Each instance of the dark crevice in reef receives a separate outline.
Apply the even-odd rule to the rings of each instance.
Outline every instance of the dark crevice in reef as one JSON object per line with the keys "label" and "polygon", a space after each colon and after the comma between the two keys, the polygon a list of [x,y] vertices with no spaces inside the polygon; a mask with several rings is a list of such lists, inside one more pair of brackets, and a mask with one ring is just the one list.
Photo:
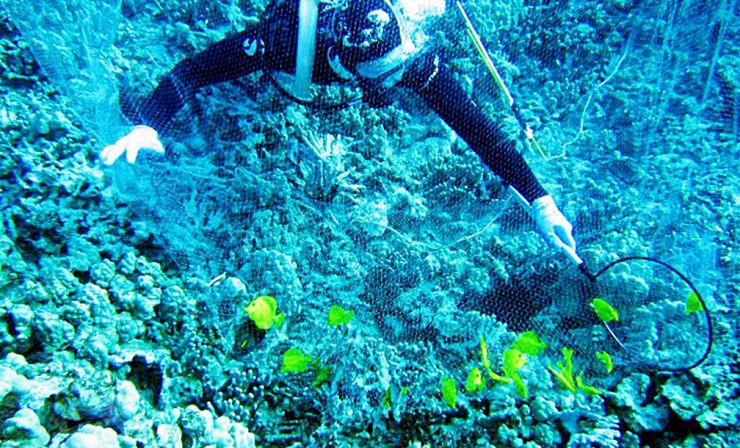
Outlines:
{"label": "dark crevice in reef", "polygon": [[482,292],[468,291],[464,296],[459,306],[465,310],[476,310],[483,314],[495,316],[499,321],[506,324],[512,331],[523,331],[530,330],[531,319],[551,304],[552,298],[548,295],[541,276],[511,277],[506,281],[492,286],[486,291]]}
{"label": "dark crevice in reef", "polygon": [[155,406],[159,405],[164,379],[164,373],[161,366],[156,362],[150,362],[145,358],[141,356],[134,356],[129,365],[130,370],[126,378],[136,385],[138,391],[150,401]]}

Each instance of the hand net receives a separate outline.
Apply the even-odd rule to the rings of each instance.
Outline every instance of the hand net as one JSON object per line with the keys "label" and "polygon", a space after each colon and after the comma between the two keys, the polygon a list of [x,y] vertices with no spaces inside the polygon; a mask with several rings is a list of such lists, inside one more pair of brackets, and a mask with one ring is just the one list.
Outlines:
{"label": "hand net", "polygon": [[[163,321],[181,322],[161,334],[184,357],[186,341],[197,339],[212,355],[178,373],[186,377],[202,375],[203,402],[249,423],[273,442],[303,440],[305,433],[358,434],[379,416],[403,426],[403,440],[423,437],[421,428],[442,423],[448,410],[439,378],[454,378],[461,390],[472,367],[481,367],[481,335],[485,339],[492,370],[503,376],[503,353],[526,331],[534,331],[549,347],[519,371],[532,394],[560,384],[548,371],[566,347],[575,349],[575,369],[586,373],[589,381],[605,387],[636,368],[677,371],[704,355],[710,323],[704,310],[723,305],[731,289],[732,253],[738,178],[737,2],[671,1],[548,2],[503,0],[465,1],[471,19],[545,153],[544,158],[520,137],[524,156],[575,228],[580,253],[590,266],[603,266],[626,255],[656,256],[688,274],[706,300],[702,311],[685,311],[694,288],[661,264],[642,261],[616,265],[591,282],[560,254],[545,247],[527,214],[472,152],[413,95],[399,94],[388,107],[377,109],[360,104],[339,110],[321,111],[294,104],[276,93],[262,72],[199,90],[167,130],[167,158],[145,157],[134,166],[117,165],[105,172],[120,199],[128,204],[133,227],[130,244],[136,252],[158,262],[196,298],[197,310],[175,302]],[[112,142],[121,128],[119,98],[145,98],[176,62],[259,20],[265,2],[223,1],[167,2],[42,2],[2,1],[47,74],[71,100],[91,131]],[[481,108],[516,137],[521,129],[469,41],[461,19],[451,7],[430,33],[427,45],[437,49]],[[295,346],[333,370],[326,384],[312,387],[313,375],[280,373],[282,355]],[[244,307],[261,295],[274,296],[287,322],[266,332],[254,330]],[[619,311],[620,321],[603,324],[588,304],[601,297]],[[334,304],[355,313],[349,325],[327,326],[327,313]],[[332,88],[316,90],[323,101],[351,99],[354,91]],[[595,357],[601,350],[613,355],[616,371],[606,375]],[[482,393],[515,395],[514,385],[491,385]],[[477,410],[483,402],[472,392],[460,399]],[[243,390],[258,391],[262,399],[244,403]],[[325,415],[351,415],[332,433],[333,418]],[[197,363],[222,364],[212,371]]]}

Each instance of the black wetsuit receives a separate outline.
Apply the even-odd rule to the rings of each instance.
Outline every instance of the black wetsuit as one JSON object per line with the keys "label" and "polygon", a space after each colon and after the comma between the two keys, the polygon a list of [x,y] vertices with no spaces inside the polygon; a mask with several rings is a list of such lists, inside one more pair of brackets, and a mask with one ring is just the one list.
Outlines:
{"label": "black wetsuit", "polygon": [[[161,131],[197,89],[207,85],[233,80],[258,70],[294,72],[296,63],[299,0],[287,0],[278,3],[260,24],[214,44],[203,52],[182,61],[163,79],[153,93],[137,109],[136,121]],[[529,202],[547,194],[522,157],[515,149],[515,145],[492,120],[485,116],[456,82],[438,56],[426,53],[406,62],[402,78],[393,88],[406,88],[415,92],[476,152],[487,166],[521,194]],[[336,49],[337,17],[326,12],[324,7],[319,12],[316,50],[312,82],[322,84],[344,81],[332,67],[327,56],[331,47]],[[378,57],[394,46],[393,42],[381,41],[369,47],[340,48],[342,65],[351,71],[358,62]],[[357,26],[366,12],[378,8],[385,8],[383,0],[350,0],[349,18],[342,23],[346,27]],[[391,41],[396,35],[387,32]],[[360,20],[352,20],[357,15]]]}

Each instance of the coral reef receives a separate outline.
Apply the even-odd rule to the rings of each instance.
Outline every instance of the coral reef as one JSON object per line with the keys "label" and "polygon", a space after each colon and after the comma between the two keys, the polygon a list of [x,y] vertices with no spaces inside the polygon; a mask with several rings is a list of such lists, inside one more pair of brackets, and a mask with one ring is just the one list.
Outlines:
{"label": "coral reef", "polygon": [[[403,94],[387,107],[354,106],[328,113],[287,102],[259,74],[202,91],[166,132],[167,158],[143,155],[137,165],[103,168],[96,156],[122,119],[106,113],[91,120],[92,103],[103,94],[70,95],[95,83],[96,57],[104,55],[105,87],[118,86],[123,102],[146,94],[176,61],[256,20],[268,2],[203,1],[153,2],[126,0],[100,22],[88,3],[41,1],[58,9],[79,7],[80,25],[102,27],[118,23],[118,32],[53,38],[77,48],[93,44],[82,39],[112,39],[68,68],[79,81],[60,86],[59,73],[48,73],[29,26],[16,28],[6,7],[0,12],[0,447],[214,447],[293,446],[728,447],[740,445],[737,298],[739,293],[737,126],[726,113],[737,100],[738,25],[700,1],[533,2],[510,0],[472,0],[465,3],[493,57],[548,153],[564,155],[547,163],[523,145],[527,159],[574,224],[582,255],[595,267],[627,254],[656,255],[685,271],[702,290],[715,319],[715,348],[707,362],[678,375],[638,370],[616,358],[614,372],[607,372],[587,348],[605,338],[579,326],[580,273],[542,242],[525,213],[457,137],[413,97]],[[514,133],[517,125],[504,109],[452,9],[429,36],[477,103]],[[504,375],[471,392],[464,388],[471,368],[481,368],[480,336],[485,337],[491,369],[501,372],[503,354],[521,331],[535,329],[549,346],[539,356],[528,356],[518,372],[529,393],[522,396]],[[573,373],[593,385],[592,393],[564,389],[548,370],[568,343],[575,348]],[[284,319],[266,329],[256,326],[245,309],[257,296],[273,296]],[[283,356],[292,347],[309,357],[304,371],[281,371]],[[575,308],[567,333],[555,319],[556,308]],[[353,317],[329,324],[328,313],[337,305]],[[329,88],[322,93],[330,102],[353,93]],[[617,281],[639,281],[641,273],[621,272]],[[697,334],[685,333],[673,341],[690,345]],[[656,326],[639,326],[641,338]]]}

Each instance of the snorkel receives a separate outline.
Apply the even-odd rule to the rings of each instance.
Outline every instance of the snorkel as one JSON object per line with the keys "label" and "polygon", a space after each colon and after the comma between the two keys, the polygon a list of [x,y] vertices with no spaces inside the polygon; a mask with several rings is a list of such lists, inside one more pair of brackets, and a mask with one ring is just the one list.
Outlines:
{"label": "snorkel", "polygon": [[413,21],[420,23],[430,17],[440,16],[444,14],[446,9],[446,5],[444,0],[397,0],[395,5],[403,11],[404,16]]}
{"label": "snorkel", "polygon": [[310,97],[310,87],[312,79],[316,46],[316,41],[318,17],[318,0],[300,0],[299,11],[299,22],[296,61],[296,69],[294,85],[294,93],[296,97],[306,100]]}

